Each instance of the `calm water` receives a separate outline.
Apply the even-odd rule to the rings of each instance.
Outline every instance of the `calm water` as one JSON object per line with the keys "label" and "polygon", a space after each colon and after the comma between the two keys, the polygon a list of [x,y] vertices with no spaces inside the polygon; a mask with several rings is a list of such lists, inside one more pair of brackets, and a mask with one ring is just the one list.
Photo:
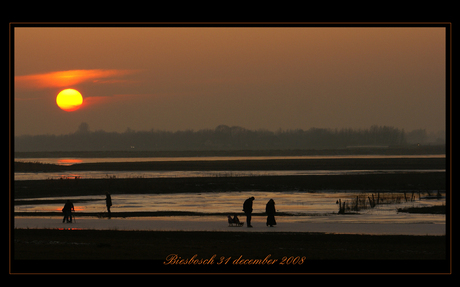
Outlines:
{"label": "calm water", "polygon": [[[442,170],[316,170],[250,171],[99,171],[43,172],[14,172],[14,180],[24,180],[73,179],[77,177],[83,179],[98,179],[114,177],[117,178],[161,178],[184,177],[223,177],[262,176],[289,175],[324,175],[347,174],[371,174],[413,172],[446,172],[443,168]],[[65,166],[82,163],[111,162],[139,162],[162,161],[210,161],[233,160],[259,160],[282,159],[333,159],[348,158],[352,159],[357,158],[445,158],[445,155],[403,155],[399,156],[371,155],[342,155],[338,156],[299,156],[283,157],[279,156],[261,157],[170,157],[166,158],[156,157],[124,158],[16,158],[15,161],[24,162],[35,162],[55,164]]]}
{"label": "calm water", "polygon": [[[445,224],[447,216],[434,214],[420,214],[398,213],[396,209],[406,207],[429,206],[446,204],[445,198],[438,200],[418,199],[412,202],[404,202],[396,204],[380,204],[375,207],[359,211],[360,215],[337,215],[338,209],[337,200],[349,200],[364,192],[360,191],[323,190],[319,192],[300,192],[296,191],[274,192],[255,191],[241,192],[227,192],[156,194],[119,194],[112,195],[113,205],[111,209],[114,212],[131,212],[180,211],[205,213],[217,213],[240,214],[240,219],[244,220],[242,213],[242,205],[245,199],[252,196],[256,198],[253,209],[255,213],[263,213],[269,199],[275,199],[277,211],[290,214],[295,216],[277,216],[278,222],[341,223],[388,223],[415,224]],[[204,177],[294,175],[362,174],[417,172],[445,172],[445,170],[300,170],[277,171],[272,171],[94,171],[64,172],[42,173],[14,173],[14,180],[39,180],[67,178],[131,178],[186,177]],[[18,158],[14,161],[51,163],[61,165],[69,165],[81,163],[108,162],[172,161],[249,160],[290,159],[366,158],[446,158],[444,155],[406,156],[307,156],[285,157],[202,157],[148,158]],[[52,199],[92,199],[93,201],[75,203],[76,213],[102,213],[106,211],[105,202],[105,195],[100,196],[56,197]],[[60,212],[64,204],[44,203],[46,204],[22,205],[15,204],[14,212]],[[200,222],[213,216],[187,216],[187,220]],[[222,215],[222,221],[225,226],[226,218]],[[436,190],[431,192],[436,195]]]}
{"label": "calm water", "polygon": [[286,159],[336,159],[347,158],[351,159],[366,158],[422,158],[445,158],[445,155],[329,155],[327,156],[250,156],[240,157],[236,156],[224,157],[223,156],[219,157],[129,157],[121,158],[117,157],[111,158],[15,158],[15,161],[22,162],[34,162],[47,163],[67,166],[69,165],[82,163],[119,162],[140,162],[163,161],[211,161],[234,160],[263,160]]}
{"label": "calm water", "polygon": [[[428,206],[445,204],[445,198],[438,200],[423,199],[419,200],[417,196],[415,201],[396,204],[381,204],[372,209],[364,209],[360,211],[360,215],[337,215],[338,207],[336,203],[337,199],[347,200],[355,197],[361,191],[351,192],[332,191],[326,192],[258,192],[218,192],[195,194],[184,193],[166,194],[148,194],[112,195],[113,205],[111,209],[114,212],[168,211],[182,211],[206,213],[226,213],[231,214],[235,213],[242,214],[242,207],[244,200],[251,196],[255,197],[253,208],[255,213],[265,212],[265,205],[270,199],[274,199],[277,211],[291,214],[296,216],[281,216],[283,222],[296,221],[309,221],[333,223],[339,222],[358,223],[420,223],[445,224],[445,215],[397,213],[397,209],[405,207]],[[97,199],[93,201],[89,201],[74,204],[77,213],[91,212],[102,213],[106,211],[105,202],[105,195],[99,196],[61,197],[52,199]],[[15,205],[14,212],[60,212],[63,204],[47,204],[32,205]],[[243,214],[239,217],[244,219]]]}
{"label": "calm water", "polygon": [[416,172],[445,172],[445,169],[440,170],[435,169],[431,170],[304,170],[260,171],[90,171],[50,172],[14,172],[14,180],[46,180],[73,179],[77,178],[82,179],[126,178],[166,178],[213,177],[235,177],[258,176],[276,176],[299,175],[334,175],[357,174],[374,174]]}

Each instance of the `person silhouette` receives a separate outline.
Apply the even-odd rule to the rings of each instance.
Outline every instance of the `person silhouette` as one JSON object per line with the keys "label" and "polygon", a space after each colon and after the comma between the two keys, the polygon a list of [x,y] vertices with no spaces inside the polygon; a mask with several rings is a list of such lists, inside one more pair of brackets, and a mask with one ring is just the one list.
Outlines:
{"label": "person silhouette", "polygon": [[62,207],[62,211],[64,214],[63,223],[67,221],[67,223],[71,223],[72,221],[72,216],[71,212],[74,211],[75,211],[73,203],[69,200],[67,200],[63,208]]}
{"label": "person silhouette", "polygon": [[251,198],[246,199],[243,205],[243,211],[245,212],[246,216],[247,227],[253,227],[251,224],[252,213],[253,209],[253,201],[256,199],[253,197],[249,197]]}
{"label": "person silhouette", "polygon": [[276,221],[274,215],[275,217],[276,212],[275,207],[275,203],[273,199],[270,199],[266,205],[267,222],[266,223],[267,226],[273,227],[273,225],[276,225]]}
{"label": "person silhouette", "polygon": [[105,197],[107,210],[107,211],[110,218],[111,213],[110,208],[112,206],[112,202],[110,193],[108,192],[106,192],[106,199]]}

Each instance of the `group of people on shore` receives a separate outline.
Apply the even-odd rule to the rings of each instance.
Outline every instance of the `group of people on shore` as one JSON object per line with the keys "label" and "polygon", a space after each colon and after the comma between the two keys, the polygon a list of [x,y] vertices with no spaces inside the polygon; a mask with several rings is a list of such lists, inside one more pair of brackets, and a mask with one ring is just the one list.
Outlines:
{"label": "group of people on shore", "polygon": [[[63,208],[62,207],[62,211],[64,214],[63,223],[67,222],[68,223],[72,223],[72,218],[73,218],[75,222],[75,218],[76,217],[72,216],[72,211],[75,212],[75,209],[73,203],[69,200],[67,200]],[[108,215],[109,219],[111,215],[110,207],[112,206],[112,202],[110,193],[108,192],[106,192],[106,198],[105,198]]]}
{"label": "group of people on shore", "polygon": [[[273,199],[271,199],[267,202],[265,211],[267,215],[266,227],[267,226],[268,226],[272,227],[277,224],[275,218],[276,211],[275,208],[275,203]],[[256,199],[253,197],[249,197],[251,198],[246,199],[243,205],[243,210],[246,216],[246,220],[247,226],[248,228],[252,228],[251,221],[252,217],[253,205],[253,201]]]}
{"label": "group of people on shore", "polygon": [[[270,199],[266,205],[266,210],[267,218],[266,225],[272,227],[277,224],[275,218],[276,211],[275,208],[275,203],[273,199]],[[251,221],[252,217],[253,205],[254,197],[250,197],[244,201],[243,208],[246,218],[247,227],[252,228]],[[72,223],[72,211],[75,211],[73,203],[68,199],[62,210],[64,214],[63,222]],[[112,205],[111,195],[106,191],[106,198],[105,198],[107,210],[110,219],[111,213],[110,208]],[[239,224],[239,220],[236,215],[232,220]]]}

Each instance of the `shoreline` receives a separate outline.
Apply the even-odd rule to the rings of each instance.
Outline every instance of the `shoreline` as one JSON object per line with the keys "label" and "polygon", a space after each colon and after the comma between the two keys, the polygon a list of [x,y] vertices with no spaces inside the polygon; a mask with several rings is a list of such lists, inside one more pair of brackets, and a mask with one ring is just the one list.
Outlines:
{"label": "shoreline", "polygon": [[[106,211],[102,212],[79,212],[74,215],[78,217],[119,218],[148,217],[160,217],[183,216],[197,216],[201,217],[214,216],[219,216],[226,217],[230,212],[202,212],[180,211],[147,211],[125,212],[111,212],[110,217]],[[398,208],[398,212],[425,214],[446,214],[446,205],[441,205],[439,206]],[[339,214],[335,212],[319,214],[317,213],[301,213],[277,212],[277,217],[284,216],[290,217],[307,216],[313,216],[328,215],[332,216],[337,215],[360,215],[360,213],[352,212],[346,212],[342,214]],[[64,213],[60,212],[14,212],[14,216],[29,217],[62,217]],[[253,212],[251,216],[266,216],[266,212]],[[237,212],[233,213],[243,217],[245,213]],[[14,203],[17,205],[22,202],[19,201]],[[57,200],[59,202],[66,200]],[[23,203],[27,205],[32,203]],[[74,203],[79,201],[73,201]],[[38,201],[40,205],[40,201]]]}
{"label": "shoreline", "polygon": [[287,217],[281,216],[277,217],[278,223],[274,228],[266,226],[266,216],[252,216],[252,222],[253,228],[246,228],[245,223],[245,218],[241,217],[243,223],[242,227],[229,226],[225,215],[213,216],[178,216],[142,217],[83,217],[77,214],[74,223],[64,223],[62,216],[34,217],[20,216],[14,217],[14,229],[85,230],[145,231],[191,231],[215,232],[274,233],[315,233],[340,234],[373,235],[389,235],[446,236],[446,223],[424,221],[411,223],[395,222],[360,221],[355,215],[330,215],[326,217],[309,216],[293,217]]}
{"label": "shoreline", "polygon": [[[150,211],[128,212],[111,212],[110,217],[106,211],[102,212],[81,212],[75,213],[75,216],[78,217],[117,218],[126,218],[149,217],[161,217],[184,216],[196,216],[200,217],[219,216],[226,218],[231,212],[212,213],[184,211]],[[63,217],[63,212],[14,212],[14,217]],[[300,214],[295,214],[283,212],[278,212],[276,216],[318,216],[318,214],[306,214],[308,213]],[[265,212],[253,212],[251,216],[266,216]],[[239,216],[244,216],[244,213],[240,212],[233,212],[233,214],[237,214]],[[332,212],[331,215],[335,215]]]}
{"label": "shoreline", "polygon": [[263,171],[274,170],[399,170],[413,170],[446,169],[446,158],[337,158],[315,159],[272,159],[256,160],[252,159],[246,160],[227,160],[211,161],[204,159],[201,161],[165,161],[119,162],[78,163],[67,166],[54,164],[48,164],[33,162],[14,162],[14,170],[17,172],[46,172],[69,171],[176,171],[250,171],[259,170]]}
{"label": "shoreline", "polygon": [[86,158],[97,157],[101,158],[114,157],[203,157],[226,156],[230,157],[253,156],[312,156],[335,155],[415,155],[446,154],[446,149],[445,145],[425,145],[421,146],[413,145],[404,146],[374,147],[373,146],[363,147],[353,146],[355,147],[328,149],[281,149],[275,150],[271,149],[265,150],[190,150],[177,151],[173,150],[153,151],[136,151],[130,150],[120,151],[15,151],[14,156],[21,158],[37,158],[60,157],[71,157]]}

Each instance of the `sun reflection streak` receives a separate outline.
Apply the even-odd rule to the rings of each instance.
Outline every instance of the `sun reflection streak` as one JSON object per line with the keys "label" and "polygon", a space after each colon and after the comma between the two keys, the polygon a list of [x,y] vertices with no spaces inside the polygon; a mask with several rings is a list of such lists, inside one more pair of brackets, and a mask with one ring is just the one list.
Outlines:
{"label": "sun reflection streak", "polygon": [[84,162],[80,159],[58,159],[57,164],[59,165],[68,166],[74,164],[80,163]]}

